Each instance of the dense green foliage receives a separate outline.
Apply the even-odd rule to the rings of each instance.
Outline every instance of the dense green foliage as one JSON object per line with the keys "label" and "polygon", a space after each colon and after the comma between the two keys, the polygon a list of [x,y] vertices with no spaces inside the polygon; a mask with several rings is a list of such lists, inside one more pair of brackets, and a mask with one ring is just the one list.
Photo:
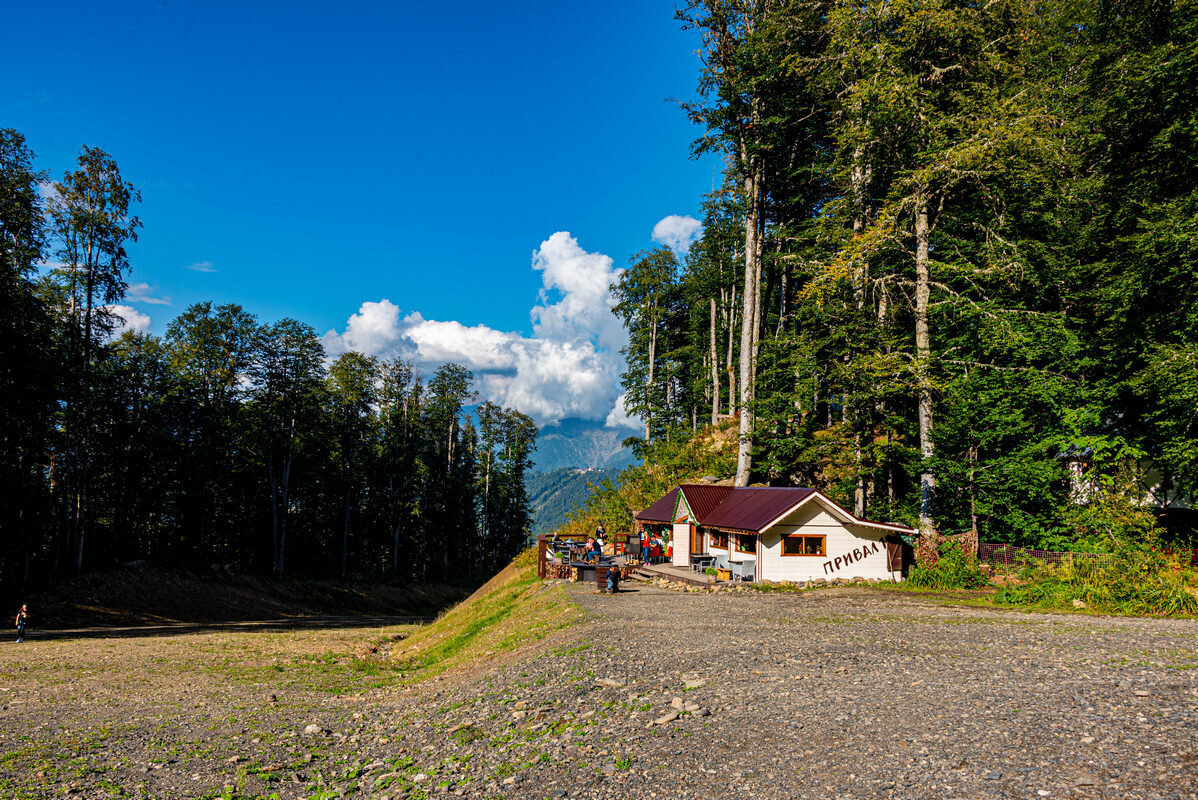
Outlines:
{"label": "dense green foliage", "polygon": [[997,604],[1067,609],[1078,608],[1101,612],[1169,616],[1198,614],[1198,574],[1188,566],[1188,557],[1181,561],[1148,544],[1144,542],[1128,542],[1118,548],[1110,562],[1096,563],[1081,557],[1063,562],[1060,566],[1038,562],[1031,563],[1019,572],[1017,579],[1000,588],[995,598]]}
{"label": "dense green foliage", "polygon": [[[1198,494],[1198,104],[1198,1],[1135,3],[1088,0],[999,0],[982,4],[952,0],[690,0],[678,17],[703,36],[700,100],[686,109],[703,130],[695,151],[720,153],[726,163],[723,185],[708,197],[702,235],[678,264],[666,250],[639,254],[614,288],[630,335],[625,390],[653,442],[736,413],[743,433],[736,481],[816,486],[860,515],[910,522],[931,535],[976,528],[983,539],[1053,548],[1096,548],[1107,533],[1143,530],[1139,517],[1085,509],[1091,486],[1116,480],[1134,508],[1159,510]],[[1064,455],[1086,453],[1072,483]]]}
{"label": "dense green foliage", "polygon": [[931,565],[917,565],[911,571],[903,585],[908,587],[925,589],[944,590],[979,588],[987,585],[988,581],[981,571],[976,557],[966,552],[955,542],[946,542],[940,546],[936,562]]}
{"label": "dense green foliage", "polygon": [[471,581],[493,574],[524,546],[532,522],[524,479],[538,430],[528,416],[484,402],[468,415],[473,377],[462,365],[447,364],[426,380],[406,360],[385,361],[350,351],[329,360],[312,327],[289,318],[265,325],[236,304],[195,303],[171,322],[163,338],[118,328],[129,263],[124,249],[141,225],[131,211],[140,196],[121,176],[114,159],[96,148],[82,148],[78,169],[48,187],[20,133],[0,129],[0,286],[4,331],[0,339],[0,478],[0,600],[8,601],[57,576],[137,560],[206,571],[212,566],[267,573]]}

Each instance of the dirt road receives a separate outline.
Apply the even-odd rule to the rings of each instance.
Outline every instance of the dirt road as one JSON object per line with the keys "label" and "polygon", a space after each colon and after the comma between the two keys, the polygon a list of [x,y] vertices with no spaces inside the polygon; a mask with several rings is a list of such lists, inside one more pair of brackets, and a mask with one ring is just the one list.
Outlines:
{"label": "dirt road", "polygon": [[377,619],[355,626],[344,620],[308,627],[271,623],[246,628],[176,629],[150,636],[84,637],[0,644],[0,797],[387,797],[464,796],[468,797],[755,798],[1198,797],[1198,622],[1025,614],[949,606],[904,593],[839,588],[803,594],[687,594],[634,585],[617,597],[595,594],[586,587],[564,587],[590,614],[589,622],[514,654],[414,688],[403,687],[386,651],[406,628]]}

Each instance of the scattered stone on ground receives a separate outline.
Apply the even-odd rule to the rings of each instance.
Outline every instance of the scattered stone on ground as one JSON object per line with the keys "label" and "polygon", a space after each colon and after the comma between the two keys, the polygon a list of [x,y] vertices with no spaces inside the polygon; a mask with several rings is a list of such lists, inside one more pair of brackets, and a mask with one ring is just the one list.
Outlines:
{"label": "scattered stone on ground", "polygon": [[391,641],[396,629],[335,627],[324,630],[180,630],[161,636],[82,637],[0,647],[0,748],[7,756],[0,778],[3,796],[267,797],[474,798],[902,798],[1198,798],[1198,622],[1040,614],[947,606],[920,594],[839,588],[800,593],[680,592],[642,583],[617,596],[597,595],[582,585],[564,588],[590,615],[588,622],[527,647],[410,688],[378,653],[351,657],[364,642]]}

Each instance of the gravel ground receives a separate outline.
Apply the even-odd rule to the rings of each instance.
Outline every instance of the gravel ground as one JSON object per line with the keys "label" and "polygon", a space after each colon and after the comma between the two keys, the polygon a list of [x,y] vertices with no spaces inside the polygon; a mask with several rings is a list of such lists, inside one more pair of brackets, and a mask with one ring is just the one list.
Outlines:
{"label": "gravel ground", "polygon": [[[22,665],[41,647],[70,645],[51,642],[2,647],[0,788],[15,797],[85,796],[188,797],[330,797],[679,798],[1198,798],[1198,621],[1030,614],[948,606],[928,596],[864,589],[829,589],[804,593],[685,593],[630,582],[620,596],[599,595],[583,585],[564,588],[590,615],[589,622],[471,671],[405,689],[360,666],[383,651],[328,673],[327,680],[270,681],[265,641],[216,633],[140,639],[134,665],[101,661],[103,639],[75,642],[91,672],[75,682],[45,683]],[[154,670],[138,693],[137,666],[186,651],[187,671]],[[346,648],[393,635],[383,629],[337,629]],[[280,653],[317,652],[316,638],[299,647],[276,629],[269,634]],[[47,771],[47,749],[75,746],[61,758],[73,767]],[[240,651],[249,664],[245,676],[226,666]],[[224,659],[225,671],[204,670],[205,659]],[[105,669],[127,676],[131,685],[103,677]],[[329,691],[338,680],[349,682],[350,694]],[[20,696],[14,674],[33,689]]]}

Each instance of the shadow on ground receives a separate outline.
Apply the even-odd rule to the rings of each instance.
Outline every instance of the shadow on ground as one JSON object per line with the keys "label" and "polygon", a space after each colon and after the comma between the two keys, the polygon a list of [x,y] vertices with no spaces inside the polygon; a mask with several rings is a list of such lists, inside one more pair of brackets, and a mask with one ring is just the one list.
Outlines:
{"label": "shadow on ground", "polygon": [[289,632],[310,630],[385,627],[409,624],[422,624],[432,621],[433,617],[395,616],[355,616],[340,616],[299,617],[268,620],[223,622],[179,623],[139,626],[107,627],[101,626],[61,630],[26,631],[26,644],[34,644],[38,641],[58,641],[78,639],[121,639],[155,637],[167,637],[226,632],[252,633]]}

